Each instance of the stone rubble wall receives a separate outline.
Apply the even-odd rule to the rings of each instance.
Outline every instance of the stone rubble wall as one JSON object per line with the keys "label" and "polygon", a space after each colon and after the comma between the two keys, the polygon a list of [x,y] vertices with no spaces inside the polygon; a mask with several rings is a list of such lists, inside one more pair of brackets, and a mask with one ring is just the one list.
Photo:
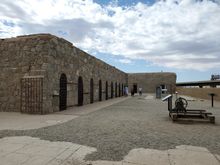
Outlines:
{"label": "stone rubble wall", "polygon": [[108,80],[108,96],[111,97],[110,88],[111,82],[119,84],[127,84],[127,74],[112,66],[111,66],[100,60],[75,47],[69,42],[63,39],[47,34],[36,34],[38,35],[21,36],[16,38],[6,39],[0,39],[0,59],[1,57],[0,65],[1,69],[0,78],[0,111],[20,111],[20,88],[21,84],[20,81],[23,76],[44,76],[43,95],[43,105],[44,113],[59,111],[59,82],[61,73],[65,73],[67,77],[67,108],[78,104],[78,89],[77,85],[79,76],[83,77],[84,93],[84,100],[83,104],[87,104],[90,103],[90,97],[89,93],[90,85],[90,79],[94,78],[94,102],[98,100],[98,81],[102,79],[102,100],[105,100],[105,84]]}
{"label": "stone rubble wall", "polygon": [[[108,83],[108,96],[110,99],[111,93],[111,87],[110,89],[111,82],[119,84],[127,84],[127,74],[108,64],[96,58],[77,48],[73,46],[65,40],[56,37],[50,40],[50,47],[49,51],[47,68],[48,74],[48,79],[50,85],[47,90],[47,96],[49,105],[48,106],[49,108],[52,104],[54,111],[58,111],[58,104],[57,97],[52,97],[53,93],[59,92],[59,79],[61,74],[64,73],[67,77],[67,106],[70,107],[78,104],[78,79],[80,75],[83,78],[84,98],[83,104],[90,104],[90,79],[92,78],[94,82],[94,102],[98,101],[99,95],[98,91],[99,87],[99,80],[103,81],[102,82],[102,100],[105,100],[105,86],[106,80]],[[115,95],[115,89],[114,92]]]}
{"label": "stone rubble wall", "polygon": [[145,93],[155,93],[156,91],[156,87],[162,85],[162,84],[166,85],[166,86],[168,90],[167,92],[169,93],[173,93],[175,92],[176,80],[176,75],[175,73],[163,72],[159,72],[157,73],[129,73],[128,76],[128,82],[129,90],[130,92],[133,87],[133,84],[137,84],[137,90],[140,86],[142,88],[142,92]]}
{"label": "stone rubble wall", "polygon": [[32,76],[43,76],[43,112],[47,113],[59,111],[60,74],[65,74],[67,78],[67,107],[77,106],[78,102],[78,78],[82,76],[84,89],[83,93],[84,99],[83,104],[90,104],[90,80],[93,79],[94,83],[94,102],[99,101],[99,82],[101,79],[102,85],[102,100],[105,100],[106,94],[105,89],[106,81],[108,84],[108,98],[111,98],[111,83],[113,83],[113,92],[115,98],[115,86],[117,83],[117,91],[119,91],[119,84],[122,92],[122,83],[124,87],[128,83],[130,90],[134,82],[137,83],[138,87],[142,87],[144,92],[155,92],[156,86],[163,84],[167,85],[169,91],[174,91],[176,80],[176,74],[172,73],[147,73],[127,74],[77,48],[67,41],[61,38],[48,34],[33,34],[35,35],[20,36],[15,38],[5,39],[0,39],[0,66],[1,70],[0,75],[0,111],[20,111],[21,85],[21,78]]}
{"label": "stone rubble wall", "polygon": [[211,100],[211,96],[208,94],[213,93],[215,94],[214,99],[214,100],[219,101],[220,101],[220,88],[211,88],[213,87],[207,88],[199,88],[191,87],[193,88],[187,87],[177,87],[178,96],[179,95],[185,95],[193,97],[202,99]]}
{"label": "stone rubble wall", "polygon": [[20,111],[20,89],[21,85],[20,82],[22,77],[32,75],[44,75],[46,71],[44,67],[45,66],[43,62],[45,59],[45,57],[48,53],[48,36],[32,35],[34,36],[28,37],[23,36],[16,38],[4,39],[0,39],[0,66],[1,70],[0,75],[0,111]]}

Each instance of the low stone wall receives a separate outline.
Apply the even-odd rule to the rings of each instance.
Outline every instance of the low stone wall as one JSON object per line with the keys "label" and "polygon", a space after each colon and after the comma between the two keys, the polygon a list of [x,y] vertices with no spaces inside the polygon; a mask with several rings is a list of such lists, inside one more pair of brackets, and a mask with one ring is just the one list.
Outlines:
{"label": "low stone wall", "polygon": [[205,99],[210,100],[211,96],[210,98],[209,93],[215,93],[217,96],[214,97],[214,100],[220,101],[220,88],[190,88],[178,87],[176,88],[179,95],[186,95],[191,96],[197,98]]}

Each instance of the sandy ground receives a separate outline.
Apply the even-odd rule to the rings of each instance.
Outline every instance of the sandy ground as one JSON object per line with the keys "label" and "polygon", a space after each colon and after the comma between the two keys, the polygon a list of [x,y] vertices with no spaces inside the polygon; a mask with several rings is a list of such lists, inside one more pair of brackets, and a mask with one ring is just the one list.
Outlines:
{"label": "sandy ground", "polygon": [[130,98],[129,99],[94,112],[79,117],[70,121],[61,124],[38,129],[18,131],[6,130],[0,132],[0,137],[15,136],[27,136],[38,137],[45,140],[71,142],[96,148],[98,152],[94,152],[86,156],[86,160],[123,160],[123,157],[127,155],[129,151],[135,148],[146,148],[164,150],[170,149],[180,145],[188,145],[205,147],[214,154],[220,154],[220,102],[215,102],[215,108],[210,108],[210,101],[189,101],[189,108],[199,108],[206,109],[213,112],[216,117],[216,124],[191,122],[189,123],[174,123],[168,118],[167,103],[160,100],[156,100],[150,95],[147,96],[143,95]]}

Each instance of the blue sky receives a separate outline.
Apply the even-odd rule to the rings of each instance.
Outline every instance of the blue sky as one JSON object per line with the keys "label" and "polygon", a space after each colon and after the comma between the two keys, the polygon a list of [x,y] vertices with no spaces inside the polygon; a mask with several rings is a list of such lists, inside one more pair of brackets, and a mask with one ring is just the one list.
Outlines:
{"label": "blue sky", "polygon": [[63,38],[71,42],[77,47],[126,72],[176,72],[178,82],[188,81],[205,80],[209,80],[212,74],[220,74],[220,4],[220,0],[205,0],[201,1],[195,0],[165,0],[167,1],[158,0],[68,0],[1,0],[0,7],[0,38],[7,38],[22,35],[37,33],[49,33]]}

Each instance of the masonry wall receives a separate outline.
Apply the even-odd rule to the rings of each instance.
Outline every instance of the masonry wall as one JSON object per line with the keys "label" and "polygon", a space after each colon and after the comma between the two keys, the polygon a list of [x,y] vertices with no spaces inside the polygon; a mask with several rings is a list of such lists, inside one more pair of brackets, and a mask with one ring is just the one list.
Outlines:
{"label": "masonry wall", "polygon": [[0,111],[20,111],[20,89],[21,85],[20,82],[22,77],[30,75],[45,75],[45,63],[43,62],[48,53],[48,37],[44,35],[39,37],[34,35],[31,37],[23,37],[7,39],[0,39],[0,69],[1,67],[0,76]]}
{"label": "masonry wall", "polygon": [[172,73],[145,73],[127,74],[108,64],[96,58],[77,48],[67,41],[61,38],[48,34],[37,34],[35,35],[21,36],[14,38],[0,40],[0,65],[1,69],[0,76],[0,111],[20,111],[21,103],[21,79],[34,76],[43,77],[43,113],[55,112],[60,110],[59,106],[60,102],[60,78],[63,73],[67,78],[67,108],[78,105],[78,81],[80,76],[83,81],[83,104],[90,104],[90,80],[93,79],[94,83],[94,102],[99,101],[99,83],[101,80],[102,88],[102,100],[106,100],[106,92],[105,88],[107,82],[108,85],[108,100],[111,96],[111,83],[113,83],[113,89],[114,99],[116,96],[116,85],[117,87],[117,93],[119,97],[119,85],[120,87],[120,93],[122,93],[122,86],[129,85],[129,90],[131,89],[134,83],[136,83],[138,87],[142,87],[143,92],[155,92],[156,86],[165,84],[170,92],[174,91],[176,80],[176,74]]}
{"label": "masonry wall", "polygon": [[164,85],[167,87],[169,93],[173,93],[175,90],[176,79],[176,75],[175,73],[165,72],[160,72],[156,73],[129,73],[128,76],[128,84],[130,92],[131,90],[132,89],[134,84],[137,84],[137,88],[141,87],[143,92],[146,93],[155,93],[156,89],[157,86]]}
{"label": "masonry wall", "polygon": [[211,98],[212,97],[208,94],[213,93],[217,96],[214,96],[214,100],[220,101],[220,88],[189,88],[181,87],[177,87],[177,91],[179,95],[184,95],[191,96],[197,98],[210,100]]}
{"label": "masonry wall", "polygon": [[54,37],[50,42],[50,46],[48,58],[49,63],[47,64],[48,78],[47,76],[50,86],[46,89],[48,90],[47,94],[48,102],[49,103],[48,107],[52,106],[54,111],[59,111],[58,104],[58,98],[52,94],[59,92],[59,78],[62,73],[66,74],[67,78],[67,106],[70,107],[78,104],[78,79],[80,75],[83,79],[84,95],[84,99],[83,104],[90,104],[90,81],[92,77],[94,84],[94,102],[99,101],[99,93],[98,95],[99,87],[99,79],[102,83],[102,100],[105,100],[106,95],[105,90],[105,85],[107,80],[108,84],[108,99],[111,95],[111,81],[114,85],[114,98],[115,96],[115,84],[116,82],[119,90],[119,84],[121,85],[127,83],[127,74],[119,70],[114,67],[109,65],[98,59],[75,47],[70,43],[64,40]]}
{"label": "masonry wall", "polygon": [[71,43],[63,39],[47,34],[38,34],[36,35],[22,36],[15,38],[0,40],[0,57],[1,59],[0,64],[1,68],[0,79],[0,111],[20,111],[20,88],[21,86],[20,79],[26,76],[44,76],[43,91],[43,109],[44,113],[59,111],[59,98],[60,78],[61,74],[65,74],[67,78],[67,107],[69,107],[77,105],[78,95],[78,79],[81,75],[83,81],[84,92],[83,90],[84,99],[83,104],[87,104],[90,103],[90,79],[93,78],[94,82],[94,102],[98,100],[98,84],[100,79],[102,82],[102,100],[105,100],[105,88],[106,80],[108,83],[108,96],[111,97],[110,88],[111,82],[114,83],[114,96],[115,94],[115,84],[116,82],[118,87],[127,83],[127,74],[113,67],[73,46]]}

